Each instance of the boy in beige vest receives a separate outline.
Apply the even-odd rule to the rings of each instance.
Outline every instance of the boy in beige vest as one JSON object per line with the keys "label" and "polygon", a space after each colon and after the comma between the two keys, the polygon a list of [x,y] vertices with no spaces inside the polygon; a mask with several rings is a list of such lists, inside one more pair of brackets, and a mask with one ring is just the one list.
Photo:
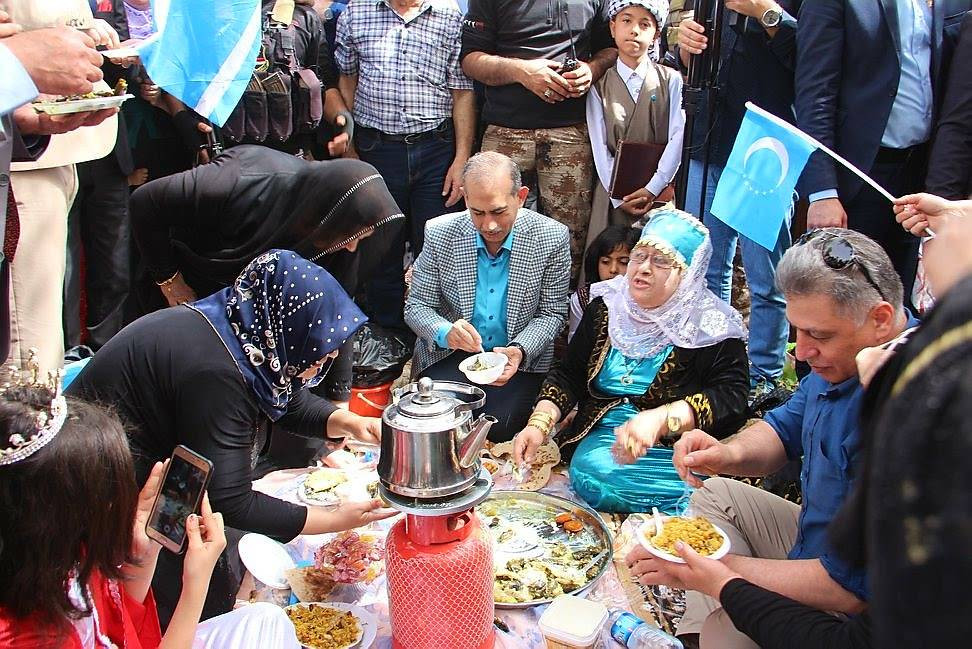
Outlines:
{"label": "boy in beige vest", "polygon": [[[587,121],[599,183],[595,183],[589,239],[595,237],[605,226],[616,224],[630,225],[647,212],[653,203],[671,183],[678,168],[681,156],[684,114],[681,108],[682,78],[676,70],[656,64],[651,58],[669,12],[669,0],[612,0],[609,8],[611,32],[619,52],[617,61],[592,88],[587,98]],[[619,200],[610,198],[609,193],[617,146],[620,140],[666,144],[656,172],[645,187]]]}

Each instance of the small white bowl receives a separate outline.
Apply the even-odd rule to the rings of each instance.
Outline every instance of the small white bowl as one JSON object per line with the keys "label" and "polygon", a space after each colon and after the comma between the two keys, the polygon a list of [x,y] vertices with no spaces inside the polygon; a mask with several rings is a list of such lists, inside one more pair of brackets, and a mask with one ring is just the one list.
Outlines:
{"label": "small white bowl", "polygon": [[[642,546],[652,554],[661,559],[678,563],[686,563],[680,556],[671,554],[656,547],[651,543],[650,537],[646,532],[651,532],[653,537],[655,526],[653,518],[648,518],[646,522],[637,529],[637,536]],[[723,539],[723,543],[715,552],[709,555],[705,555],[705,558],[716,560],[720,559],[729,553],[730,545],[730,541],[728,536],[720,527],[713,525],[713,526]],[[673,518],[680,518],[672,516],[661,516],[663,524]]]}
{"label": "small white bowl", "polygon": [[[490,384],[497,380],[503,372],[509,360],[506,355],[498,352],[483,352],[469,357],[461,362],[458,367],[471,382],[478,384]],[[486,364],[490,365],[489,369],[477,371],[469,369],[478,359],[482,359]]]}

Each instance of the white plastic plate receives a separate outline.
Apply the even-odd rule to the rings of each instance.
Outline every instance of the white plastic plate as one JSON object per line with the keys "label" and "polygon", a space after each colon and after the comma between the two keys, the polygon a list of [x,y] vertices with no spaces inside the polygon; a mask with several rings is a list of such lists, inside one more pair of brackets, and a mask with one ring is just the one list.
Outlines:
{"label": "white plastic plate", "polygon": [[31,104],[35,111],[52,115],[57,115],[100,110],[118,107],[128,99],[134,96],[130,94],[56,102],[52,101],[44,101]]}
{"label": "white plastic plate", "polygon": [[338,602],[302,602],[289,606],[285,610],[298,607],[302,607],[306,608],[312,605],[316,605],[323,606],[343,611],[350,611],[357,619],[361,627],[362,631],[358,641],[350,645],[348,649],[352,647],[356,649],[368,649],[374,642],[377,636],[378,622],[374,614],[367,610],[361,607],[356,605]]}
{"label": "white plastic plate", "polygon": [[296,568],[296,564],[283,545],[264,535],[253,533],[247,533],[241,539],[238,546],[240,558],[245,566],[255,578],[272,588],[287,588],[288,584],[285,574],[287,570]]}
{"label": "white plastic plate", "polygon": [[[651,553],[659,558],[669,561],[679,563],[686,563],[682,558],[664,551],[654,546],[650,540],[651,537],[648,532],[654,533],[655,526],[652,518],[647,516],[647,520],[637,531],[638,538],[642,546]],[[717,560],[728,554],[730,547],[730,541],[728,536],[720,527],[712,525],[724,540],[719,549],[710,555],[706,555],[706,558]],[[669,516],[661,516],[663,523],[675,517]]]}

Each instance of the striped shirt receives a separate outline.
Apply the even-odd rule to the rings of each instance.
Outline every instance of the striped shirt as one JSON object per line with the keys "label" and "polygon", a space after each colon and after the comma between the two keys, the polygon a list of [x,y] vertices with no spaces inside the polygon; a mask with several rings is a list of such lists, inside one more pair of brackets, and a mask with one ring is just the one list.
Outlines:
{"label": "striped shirt", "polygon": [[472,81],[462,72],[459,62],[462,27],[462,16],[454,0],[424,0],[417,15],[407,22],[393,10],[385,0],[352,0],[338,20],[335,59],[341,75],[359,75],[352,110],[356,123],[390,134],[408,134],[429,131],[451,116],[453,104],[451,90],[472,90]]}

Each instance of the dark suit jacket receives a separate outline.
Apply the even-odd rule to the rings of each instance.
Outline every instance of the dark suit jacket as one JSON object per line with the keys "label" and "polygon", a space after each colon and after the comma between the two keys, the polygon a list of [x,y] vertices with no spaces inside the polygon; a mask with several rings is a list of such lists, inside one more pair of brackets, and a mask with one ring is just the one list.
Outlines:
{"label": "dark suit jacket", "polygon": [[959,42],[952,56],[952,64],[944,89],[944,95],[941,112],[933,140],[926,185],[928,191],[950,199],[968,198],[972,192],[972,10],[962,20]]}
{"label": "dark suit jacket", "polygon": [[[793,108],[794,92],[793,74],[796,60],[796,29],[788,24],[782,24],[772,40],[754,18],[747,19],[749,27],[742,33],[731,27],[728,17],[732,12],[726,9],[723,23],[714,119],[711,129],[706,117],[708,110],[706,98],[702,99],[691,136],[693,159],[701,159],[707,142],[710,163],[722,166],[726,164],[745,113],[745,103],[750,101],[789,122],[794,122]],[[780,5],[793,16],[798,16],[802,0],[780,0]],[[676,47],[675,58],[681,64]]]}
{"label": "dark suit jacket", "polygon": [[[895,0],[814,0],[802,4],[798,21],[795,107],[800,128],[840,154],[867,173],[873,166],[897,91],[900,76],[898,19]],[[801,193],[805,195],[835,187],[842,201],[850,200],[861,189],[862,181],[818,151],[812,157],[801,178]],[[932,71],[933,88],[937,88],[943,30],[948,4],[957,5],[963,0],[937,0],[933,12]]]}
{"label": "dark suit jacket", "polygon": [[[134,169],[134,165],[123,114],[118,113],[118,133],[113,153],[121,174],[128,176]],[[106,21],[115,29],[121,42],[130,38],[123,0],[111,0],[112,7],[110,11],[98,11],[96,2],[92,10],[93,16]],[[124,78],[128,84],[131,91],[134,81],[134,73],[138,66],[134,65],[127,69],[112,63],[106,59],[102,69],[106,83],[113,87],[118,80]]]}

